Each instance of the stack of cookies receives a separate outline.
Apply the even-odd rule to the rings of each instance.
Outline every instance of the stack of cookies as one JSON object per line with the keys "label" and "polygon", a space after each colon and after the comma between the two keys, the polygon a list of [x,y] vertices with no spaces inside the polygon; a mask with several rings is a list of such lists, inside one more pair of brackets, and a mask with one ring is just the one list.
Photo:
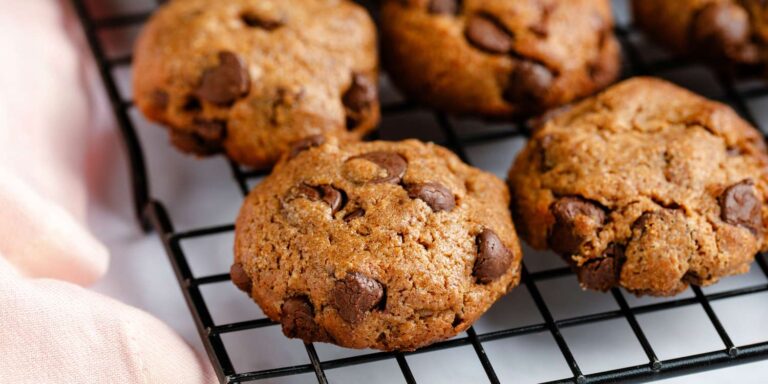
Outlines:
{"label": "stack of cookies", "polygon": [[[256,301],[268,317],[281,324],[286,336],[356,348],[412,350],[463,332],[497,300],[520,283],[522,254],[517,233],[533,247],[553,250],[573,267],[583,288],[605,291],[618,286],[636,294],[674,295],[691,284],[708,285],[725,276],[746,272],[756,253],[768,249],[768,155],[761,135],[727,106],[705,99],[657,78],[633,78],[610,87],[621,70],[609,0],[384,0],[381,5],[382,57],[391,79],[409,99],[449,114],[512,122],[538,117],[531,139],[510,168],[507,182],[466,164],[444,147],[415,140],[397,142],[361,141],[379,122],[377,28],[364,9],[348,0],[175,0],[160,8],[145,29],[136,47],[134,87],[137,105],[147,117],[165,125],[176,148],[201,156],[221,153],[242,165],[273,170],[247,197],[237,219],[232,282]],[[634,3],[640,23],[684,53],[696,38],[717,42],[716,61],[755,67],[762,63],[761,14],[753,1],[640,1]]]}

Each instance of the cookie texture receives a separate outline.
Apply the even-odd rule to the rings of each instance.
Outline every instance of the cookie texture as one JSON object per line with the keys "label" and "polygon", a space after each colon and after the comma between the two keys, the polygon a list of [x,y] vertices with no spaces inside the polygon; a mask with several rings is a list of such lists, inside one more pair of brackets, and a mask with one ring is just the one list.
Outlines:
{"label": "cookie texture", "polygon": [[768,249],[765,227],[768,211],[766,204],[768,158],[761,135],[727,106],[703,98],[664,81],[651,78],[635,78],[623,82],[555,117],[539,128],[516,160],[507,178],[513,190],[515,220],[524,239],[537,249],[550,248],[571,262],[583,287],[600,290],[621,286],[636,294],[672,295],[682,291],[690,284],[710,285],[723,276],[745,273],[757,252]]}
{"label": "cookie texture", "polygon": [[500,297],[519,283],[521,253],[509,210],[509,195],[506,185],[496,177],[464,164],[451,152],[441,147],[412,140],[400,142],[374,142],[339,145],[332,140],[321,145],[307,148],[277,164],[270,176],[252,190],[243,205],[236,223],[235,259],[231,272],[233,282],[253,298],[268,317],[281,323],[284,334],[307,341],[331,342],[346,347],[391,350],[411,350],[455,335],[465,330]]}
{"label": "cookie texture", "polygon": [[635,23],[656,41],[679,53],[695,56],[706,59],[722,68],[731,67],[741,74],[747,73],[765,72],[766,54],[766,42],[768,42],[768,7],[764,1],[758,0],[633,0],[632,4]]}
{"label": "cookie texture", "polygon": [[381,25],[385,63],[393,81],[411,98],[453,114],[477,115],[494,119],[515,119],[529,117],[551,108],[590,94],[612,82],[618,75],[620,64],[618,44],[613,34],[613,23],[609,0],[576,0],[568,1],[546,0],[383,0]]}
{"label": "cookie texture", "polygon": [[136,105],[147,117],[168,127],[172,144],[183,151],[200,155],[224,153],[236,162],[259,168],[269,167],[296,141],[312,135],[332,136],[344,141],[356,140],[374,128],[379,119],[377,46],[375,26],[364,8],[346,0],[233,0],[227,1],[175,0],[160,8],[149,21],[137,42],[134,64],[134,91]]}

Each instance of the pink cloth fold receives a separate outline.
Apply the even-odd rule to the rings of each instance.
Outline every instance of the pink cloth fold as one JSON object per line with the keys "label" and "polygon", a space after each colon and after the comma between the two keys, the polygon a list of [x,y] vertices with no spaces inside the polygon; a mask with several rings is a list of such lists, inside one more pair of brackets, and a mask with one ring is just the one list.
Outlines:
{"label": "pink cloth fold", "polygon": [[209,383],[216,382],[208,363],[199,356],[178,336],[168,326],[146,313],[70,283],[52,279],[30,279],[21,277],[10,265],[0,257],[0,348],[0,383],[65,383],[69,384],[112,383]]}
{"label": "pink cloth fold", "polygon": [[86,154],[94,150],[87,146],[99,123],[94,111],[104,109],[107,98],[92,84],[96,69],[83,46],[76,23],[66,0],[0,1],[0,47],[4,60],[0,61],[0,383],[189,383],[215,383],[216,379],[206,358],[200,356],[169,327],[145,312],[83,288],[104,276],[108,266],[108,250],[85,227],[88,199]]}

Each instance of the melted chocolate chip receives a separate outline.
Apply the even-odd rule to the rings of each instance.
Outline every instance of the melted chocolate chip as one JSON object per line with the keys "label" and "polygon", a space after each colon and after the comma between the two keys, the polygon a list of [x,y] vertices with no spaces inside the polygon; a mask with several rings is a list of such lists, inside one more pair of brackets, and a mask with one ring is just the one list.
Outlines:
{"label": "melted chocolate chip", "polygon": [[348,222],[361,217],[365,216],[365,210],[361,208],[358,208],[346,214],[343,218],[345,222]]}
{"label": "melted chocolate chip", "polygon": [[405,174],[407,167],[407,162],[403,156],[399,154],[391,152],[372,152],[353,157],[349,160],[358,159],[364,159],[376,164],[386,171],[386,175],[369,181],[372,183],[384,183],[399,184]]}
{"label": "melted chocolate chip", "polygon": [[619,278],[620,266],[623,260],[623,250],[619,246],[611,244],[604,253],[603,257],[590,260],[577,269],[577,275],[580,282],[585,288],[602,291],[607,291],[618,284]]}
{"label": "melted chocolate chip", "polygon": [[345,122],[347,130],[354,130],[362,122],[366,120],[367,113],[377,97],[377,90],[375,82],[365,75],[359,74],[353,74],[352,79],[352,83],[343,95],[342,100],[345,107]]}
{"label": "melted chocolate chip", "polygon": [[432,210],[436,212],[445,211],[451,211],[455,206],[455,197],[449,189],[440,184],[428,182],[430,183],[425,183],[409,185],[407,189],[410,198],[415,199],[419,199],[423,201],[432,208]]}
{"label": "melted chocolate chip", "polygon": [[222,120],[207,120],[196,118],[193,122],[195,131],[204,141],[211,143],[220,143],[226,136],[226,122]]}
{"label": "melted chocolate chip", "polygon": [[504,245],[494,231],[485,228],[477,237],[476,241],[477,245],[477,258],[473,270],[473,274],[479,283],[484,284],[490,283],[507,272],[512,262],[512,254]]}
{"label": "melted chocolate chip", "polygon": [[762,203],[757,197],[754,192],[754,184],[751,178],[730,186],[720,195],[721,217],[726,223],[733,225],[742,226],[747,228],[754,233],[761,233],[763,228],[762,217]]}
{"label": "melted chocolate chip", "polygon": [[384,288],[382,284],[375,280],[361,273],[355,272],[353,273],[348,273],[345,278],[336,282],[331,294],[332,304],[337,310],[342,319],[352,324],[359,323],[364,317],[366,313],[376,308],[381,302],[384,295]]}
{"label": "melted chocolate chip", "polygon": [[247,26],[255,28],[260,28],[268,31],[272,31],[284,25],[285,25],[285,19],[281,17],[269,17],[261,15],[256,14],[251,12],[246,12],[241,15],[242,20]]}
{"label": "melted chocolate chip", "polygon": [[356,73],[352,75],[352,83],[343,96],[343,102],[346,107],[356,112],[360,112],[369,107],[376,98],[376,85],[368,76]]}
{"label": "melted chocolate chip", "polygon": [[317,188],[304,184],[300,184],[299,186],[295,187],[295,189],[291,191],[292,196],[296,198],[305,198],[311,201],[319,201],[321,198],[321,193]]}
{"label": "melted chocolate chip", "polygon": [[477,14],[470,17],[467,21],[465,35],[470,44],[481,50],[495,54],[503,54],[512,50],[513,46],[513,37],[500,23],[488,15],[482,14]]}
{"label": "melted chocolate chip", "polygon": [[320,135],[313,135],[300,140],[293,143],[289,152],[289,159],[295,158],[298,154],[311,148],[321,146],[325,141],[324,136]]}
{"label": "melted chocolate chip", "polygon": [[170,130],[171,136],[171,142],[178,148],[184,151],[200,155],[211,155],[222,151],[222,142],[226,136],[226,122],[219,120],[205,120],[197,118],[193,120],[193,125],[191,130],[180,130],[174,129]]}
{"label": "melted chocolate chip", "polygon": [[231,266],[230,272],[230,276],[233,283],[241,290],[245,292],[250,294],[252,287],[252,281],[245,271],[241,263],[236,263]]}
{"label": "melted chocolate chip", "polygon": [[698,285],[702,285],[707,279],[702,278],[697,272],[689,270],[685,273],[681,279],[684,282],[689,284]]}
{"label": "melted chocolate chip", "polygon": [[248,93],[250,86],[250,77],[246,65],[242,59],[234,53],[227,51],[219,52],[219,63],[216,67],[210,68],[204,71],[201,82],[196,91],[196,95],[202,99],[212,103],[226,105],[230,104],[240,97]]}
{"label": "melted chocolate chip", "polygon": [[508,85],[504,92],[503,96],[507,101],[515,103],[525,103],[527,104],[539,102],[545,98],[554,80],[554,76],[550,70],[545,66],[541,64],[529,61],[520,61],[513,71]]}
{"label": "melted chocolate chip", "polygon": [[577,273],[579,280],[584,287],[595,290],[603,291],[607,291],[616,284],[616,280],[614,262],[613,258],[599,258],[597,259],[591,260],[580,267]]}
{"label": "melted chocolate chip", "polygon": [[555,202],[550,208],[550,210],[555,220],[548,237],[549,246],[556,252],[562,255],[568,256],[577,252],[585,239],[596,232],[603,224],[605,220],[605,212],[597,205],[581,198],[575,197],[564,197]]}
{"label": "melted chocolate chip", "polygon": [[305,184],[300,184],[300,185],[292,189],[290,193],[291,197],[296,198],[305,198],[311,201],[322,201],[329,205],[333,214],[342,208],[345,197],[343,192],[329,185],[312,186]]}
{"label": "melted chocolate chip", "polygon": [[431,14],[452,15],[458,14],[460,6],[459,0],[431,0],[428,9]]}
{"label": "melted chocolate chip", "polygon": [[314,310],[312,305],[306,297],[293,297],[286,300],[281,307],[281,321],[283,333],[288,337],[293,338],[299,338],[306,342],[321,341],[325,341],[329,339],[327,334],[314,320]]}
{"label": "melted chocolate chip", "polygon": [[331,208],[332,214],[337,212],[341,208],[343,204],[344,196],[343,192],[329,185],[322,185],[318,187],[322,194],[322,200],[328,204]]}

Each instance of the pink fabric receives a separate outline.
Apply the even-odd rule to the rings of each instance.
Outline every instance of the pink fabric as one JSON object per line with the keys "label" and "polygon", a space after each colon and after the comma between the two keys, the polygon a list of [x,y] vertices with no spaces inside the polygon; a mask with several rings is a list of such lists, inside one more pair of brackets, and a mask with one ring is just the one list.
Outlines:
{"label": "pink fabric", "polygon": [[0,90],[0,382],[27,383],[214,383],[216,379],[206,359],[199,356],[166,325],[146,313],[80,287],[92,283],[103,276],[108,266],[108,251],[85,227],[88,192],[86,154],[94,149],[87,146],[98,124],[93,114],[104,107],[105,99],[88,80],[94,78],[95,68],[85,51],[74,18],[65,1],[43,0],[0,1]]}

